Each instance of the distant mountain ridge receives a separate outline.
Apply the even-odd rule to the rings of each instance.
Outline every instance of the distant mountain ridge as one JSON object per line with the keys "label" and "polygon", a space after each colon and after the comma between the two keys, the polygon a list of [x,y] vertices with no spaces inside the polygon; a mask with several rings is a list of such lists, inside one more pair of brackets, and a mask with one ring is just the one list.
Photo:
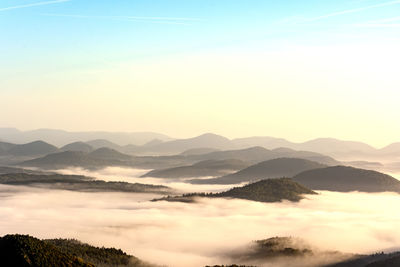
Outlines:
{"label": "distant mountain ridge", "polygon": [[213,176],[217,176],[242,169],[248,166],[249,164],[243,161],[235,159],[228,160],[209,160],[201,161],[192,165],[186,166],[177,167],[165,169],[159,169],[153,170],[141,176],[142,177],[148,177],[171,178],[186,178],[190,177]]}
{"label": "distant mountain ridge", "polygon": [[97,139],[105,139],[117,144],[122,145],[133,144],[142,145],[152,140],[157,139],[164,141],[172,140],[172,138],[162,134],[151,132],[113,132],[99,131],[75,132],[53,129],[40,129],[28,131],[23,131],[13,128],[0,128],[0,139],[5,140],[8,142],[18,144],[31,142],[37,140],[43,140],[46,142],[59,146],[63,146],[69,143],[80,141],[84,142]]}
{"label": "distant mountain ridge", "polygon": [[197,155],[193,155],[189,157],[199,160],[210,160],[237,159],[245,161],[252,163],[257,163],[268,160],[272,159],[288,157],[286,158],[300,158],[318,162],[319,163],[329,165],[336,165],[341,163],[332,158],[318,153],[305,151],[297,151],[290,149],[279,149],[269,150],[265,148],[261,147],[251,147],[249,148],[234,150],[218,151],[205,154]]}
{"label": "distant mountain ridge", "polygon": [[10,154],[14,156],[38,156],[56,152],[58,148],[45,142],[41,141],[35,141],[30,143],[12,146],[6,153]]}
{"label": "distant mountain ridge", "polygon": [[[99,132],[69,132],[60,130],[44,129],[23,132],[12,128],[0,128],[0,139],[5,143],[13,143],[18,144],[32,142],[38,140],[43,140],[48,143],[56,145],[60,147],[76,142],[84,142],[92,146],[94,149],[102,147],[109,147],[124,153],[143,155],[169,155],[183,153],[187,151],[206,148],[217,150],[235,150],[258,146],[271,150],[279,148],[287,148],[299,151],[307,151],[325,154],[335,158],[346,160],[358,157],[358,160],[379,157],[396,157],[400,159],[400,142],[391,144],[383,148],[378,149],[364,143],[355,141],[346,141],[333,138],[319,138],[300,143],[292,142],[282,138],[263,136],[229,139],[223,136],[211,133],[204,134],[190,138],[176,139],[171,138],[165,135],[149,132],[125,133]],[[0,153],[4,150],[0,141]],[[102,145],[99,141],[103,141]]]}
{"label": "distant mountain ridge", "polygon": [[214,161],[223,160],[239,160],[251,165],[262,161],[284,157],[294,157],[306,159],[318,162],[322,164],[331,165],[336,165],[341,163],[327,156],[312,152],[296,151],[289,149],[268,150],[261,147],[255,147],[241,150],[233,150],[212,152],[207,154],[159,156],[133,156],[125,154],[109,148],[101,148],[89,153],[78,151],[67,151],[54,153],[44,156],[16,163],[15,165],[35,167],[50,169],[56,169],[70,167],[80,167],[92,169],[103,168],[109,166],[119,166],[146,169],[164,169],[192,165],[201,161],[214,160]]}
{"label": "distant mountain ridge", "polygon": [[216,178],[204,179],[200,179],[190,180],[189,182],[196,184],[235,184],[257,180],[269,178],[291,177],[306,170],[316,169],[326,167],[326,165],[315,162],[309,160],[296,158],[279,158],[261,162],[241,170],[237,172],[220,177]]}

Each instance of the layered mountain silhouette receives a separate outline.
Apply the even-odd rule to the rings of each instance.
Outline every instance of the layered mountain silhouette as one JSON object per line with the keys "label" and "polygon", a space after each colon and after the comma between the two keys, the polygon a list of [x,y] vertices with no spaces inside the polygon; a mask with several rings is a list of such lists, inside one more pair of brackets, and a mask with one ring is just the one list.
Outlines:
{"label": "layered mountain silhouette", "polygon": [[102,167],[119,165],[120,166],[128,166],[129,162],[132,158],[131,156],[121,153],[113,149],[107,148],[100,148],[88,153],[80,151],[67,151],[56,153],[49,154],[43,157],[37,158],[32,160],[24,161],[18,165],[24,166],[28,166],[45,168],[50,169],[56,169],[68,167],[72,166],[74,167],[95,168]]}
{"label": "layered mountain silhouette", "polygon": [[4,142],[0,142],[0,155],[1,155],[5,153],[15,146],[15,144]]}
{"label": "layered mountain silhouette", "polygon": [[20,166],[31,167],[38,167],[48,169],[57,169],[69,167],[83,167],[92,168],[105,166],[109,165],[110,166],[115,165],[108,160],[104,160],[90,157],[88,153],[77,151],[65,151],[63,152],[55,153],[47,155],[43,157],[30,160],[19,163]]}
{"label": "layered mountain silhouette", "polygon": [[94,149],[92,146],[86,143],[82,142],[75,142],[68,144],[60,148],[61,151],[73,151],[86,152],[88,153],[93,151]]}
{"label": "layered mountain silhouette", "polygon": [[310,170],[301,173],[293,177],[293,180],[302,184],[314,190],[324,190],[346,192],[352,191],[371,192],[396,192],[400,193],[400,181],[388,175],[376,171],[354,168],[355,167],[339,166],[330,167]]}
{"label": "layered mountain silhouette", "polygon": [[148,147],[148,150],[161,154],[178,154],[191,149],[203,148],[226,149],[232,149],[232,141],[222,136],[214,134],[208,133],[199,136],[187,139],[180,139],[162,143],[157,145],[151,146]]}
{"label": "layered mountain silhouette", "polygon": [[172,138],[162,134],[150,132],[132,132],[134,133],[123,132],[90,131],[86,132],[70,132],[62,130],[50,129],[40,129],[29,131],[23,131],[13,128],[0,128],[0,139],[12,143],[16,143],[18,144],[31,142],[37,140],[42,140],[58,146],[63,146],[70,143],[80,141],[84,142],[99,139],[103,139],[121,145],[133,144],[138,145],[142,145],[152,140],[157,139],[164,141],[172,140]]}
{"label": "layered mountain silhouette", "polygon": [[95,139],[97,140],[92,140],[85,142],[87,144],[93,148],[96,149],[105,147],[106,148],[115,149],[113,150],[118,150],[122,149],[122,146],[116,144],[110,141],[103,139]]}
{"label": "layered mountain silhouette", "polygon": [[[78,151],[66,151],[52,154],[19,163],[18,165],[44,168],[51,169],[65,168],[70,166],[88,168],[100,168],[110,166],[121,166],[148,169],[162,169],[174,167],[179,167],[192,165],[201,161],[214,160],[214,161],[223,160],[230,160],[235,159],[245,162],[249,165],[267,160],[284,157],[293,157],[307,159],[328,165],[336,165],[340,163],[327,156],[312,152],[300,151],[296,151],[289,149],[280,149],[270,150],[260,147],[255,147],[239,150],[218,151],[204,154],[187,155],[155,156],[131,156],[109,148],[100,148],[89,153]],[[201,176],[207,176],[206,174]]]}
{"label": "layered mountain silhouette", "polygon": [[309,160],[294,158],[280,158],[261,162],[234,173],[223,176],[222,177],[206,179],[200,179],[190,180],[189,183],[202,184],[235,184],[268,178],[291,177],[306,170],[308,170],[326,167],[325,165],[315,162]]}
{"label": "layered mountain silhouette", "polygon": [[116,150],[110,148],[104,147],[101,148],[99,148],[92,152],[88,154],[88,156],[94,158],[98,159],[111,160],[129,160],[133,157],[119,152]]}
{"label": "layered mountain silhouette", "polygon": [[205,197],[210,198],[232,198],[249,200],[261,202],[279,202],[283,200],[287,200],[296,202],[302,199],[304,194],[316,194],[315,192],[288,178],[280,178],[276,179],[269,179],[263,180],[240,187],[236,187],[224,192],[218,193],[194,193],[171,197],[170,196],[159,199],[155,199],[154,201],[161,201],[163,200],[171,202],[195,202],[197,198]]}
{"label": "layered mountain silhouette", "polygon": [[44,155],[58,151],[58,148],[45,142],[41,141],[36,141],[26,144],[16,145],[12,147],[6,152],[9,154],[15,156],[37,156]]}
{"label": "layered mountain silhouette", "polygon": [[194,155],[190,157],[198,160],[210,160],[237,159],[245,161],[252,163],[257,163],[268,160],[273,159],[286,157],[291,158],[299,158],[306,159],[317,162],[322,164],[331,165],[336,165],[341,163],[332,158],[318,153],[305,151],[297,151],[290,149],[282,148],[271,150],[266,149],[262,147],[253,147],[249,148],[237,150],[218,151],[200,155]]}
{"label": "layered mountain silhouette", "polygon": [[187,150],[179,154],[184,156],[199,155],[206,154],[218,151],[220,150],[213,148],[208,148],[204,147],[206,148],[195,148]]}
{"label": "layered mountain silhouette", "polygon": [[[229,139],[219,135],[209,133],[194,137],[185,139],[173,139],[162,134],[145,132],[139,133],[120,133],[98,132],[69,132],[60,130],[42,129],[24,132],[11,128],[0,128],[0,139],[4,142],[21,144],[40,140],[61,146],[75,142],[86,142],[94,148],[106,147],[114,149],[124,153],[143,155],[179,154],[187,150],[204,148],[224,150],[236,150],[250,147],[259,146],[269,149],[274,149],[283,147],[303,151],[308,151],[325,154],[339,159],[348,160],[352,158],[367,159],[382,157],[400,157],[400,143],[393,143],[381,149],[375,148],[365,143],[353,141],[345,141],[332,138],[320,138],[301,143],[290,142],[287,139],[264,136]],[[0,153],[3,150],[0,142]]]}
{"label": "layered mountain silhouette", "polygon": [[148,177],[171,178],[185,178],[190,177],[213,176],[217,176],[221,175],[242,169],[247,167],[249,164],[243,161],[234,159],[228,160],[207,160],[199,162],[189,166],[185,166],[165,169],[155,170],[148,172],[141,177]]}

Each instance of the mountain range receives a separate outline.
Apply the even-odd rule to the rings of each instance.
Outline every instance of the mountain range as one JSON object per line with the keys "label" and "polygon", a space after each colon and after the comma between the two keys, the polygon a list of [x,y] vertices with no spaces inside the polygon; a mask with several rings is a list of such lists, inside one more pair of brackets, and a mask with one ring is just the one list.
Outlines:
{"label": "mountain range", "polygon": [[[236,150],[220,151],[203,154],[187,155],[182,154],[167,156],[131,156],[109,148],[100,148],[89,153],[78,151],[67,151],[49,154],[45,156],[36,158],[18,163],[17,165],[50,169],[57,169],[69,167],[81,167],[90,169],[95,168],[103,168],[109,166],[118,166],[147,169],[161,169],[186,166],[194,164],[203,161],[237,160],[242,161],[249,165],[258,163],[267,160],[284,157],[293,157],[311,160],[322,164],[331,165],[337,165],[341,163],[332,158],[324,155],[312,152],[298,151],[287,149],[280,149],[270,150],[260,147],[255,147],[246,149]],[[197,168],[198,172],[206,168]],[[205,172],[202,176],[208,176]],[[196,167],[192,165],[192,169]]]}
{"label": "mountain range", "polygon": [[[41,140],[57,146],[65,146],[71,143],[80,142],[84,142],[93,147],[93,149],[104,147],[112,148],[124,153],[140,155],[168,155],[182,153],[188,150],[196,149],[209,150],[234,150],[257,146],[263,147],[271,150],[282,147],[300,151],[308,151],[320,153],[343,160],[348,160],[352,158],[365,159],[373,159],[378,157],[391,158],[395,157],[400,159],[400,142],[391,144],[383,148],[378,149],[364,143],[356,141],[345,141],[332,138],[321,138],[315,139],[301,143],[296,143],[280,138],[261,136],[231,139],[218,135],[210,133],[203,134],[195,137],[184,139],[175,139],[162,134],[148,132],[126,133],[98,132],[69,132],[60,130],[46,129],[42,129],[30,131],[22,131],[12,128],[0,128],[0,138],[4,143],[12,143],[21,144]],[[8,149],[7,144],[2,144],[0,147],[0,152]]]}
{"label": "mountain range", "polygon": [[131,133],[127,132],[113,132],[99,131],[77,132],[71,132],[62,130],[50,129],[40,129],[28,131],[23,131],[13,128],[0,128],[0,140],[7,142],[21,144],[31,142],[38,140],[43,140],[57,146],[63,146],[69,143],[80,141],[86,142],[92,140],[101,139],[108,140],[114,143],[121,145],[133,144],[140,145],[146,144],[146,143],[155,139],[166,141],[173,139],[162,134],[151,132],[135,132]]}
{"label": "mountain range", "polygon": [[307,170],[322,168],[326,167],[326,165],[315,162],[309,160],[296,158],[278,158],[273,160],[264,161],[243,169],[231,174],[216,178],[204,179],[198,179],[190,180],[189,183],[200,184],[235,184],[268,178],[291,177],[304,171]]}
{"label": "mountain range", "polygon": [[241,160],[233,159],[229,159],[227,160],[209,160],[201,161],[192,165],[163,169],[153,170],[141,176],[142,177],[147,177],[170,178],[186,178],[191,177],[214,176],[219,176],[228,173],[232,172],[248,167],[249,163],[247,163]]}

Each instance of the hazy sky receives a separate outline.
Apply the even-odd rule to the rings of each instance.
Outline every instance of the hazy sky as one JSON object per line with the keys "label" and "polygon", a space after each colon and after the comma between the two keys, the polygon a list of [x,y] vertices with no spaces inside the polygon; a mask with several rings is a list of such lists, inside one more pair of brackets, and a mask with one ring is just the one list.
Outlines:
{"label": "hazy sky", "polygon": [[70,0],[39,1],[35,0],[1,0],[0,5],[0,126],[24,129],[45,128],[60,128],[68,130],[155,131],[178,137],[186,137],[212,131],[229,137],[256,135],[280,136],[295,141],[327,136],[365,141],[373,145],[382,146],[400,139],[399,113],[400,83],[399,67],[400,57],[400,1],[349,0],[325,1],[207,0],[132,0],[128,1]]}

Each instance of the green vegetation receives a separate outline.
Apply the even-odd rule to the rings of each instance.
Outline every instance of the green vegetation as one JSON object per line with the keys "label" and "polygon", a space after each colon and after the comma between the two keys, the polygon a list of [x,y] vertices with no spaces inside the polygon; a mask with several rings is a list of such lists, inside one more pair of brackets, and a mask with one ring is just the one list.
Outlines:
{"label": "green vegetation", "polygon": [[80,258],[64,252],[53,245],[42,241],[36,238],[25,235],[6,235],[0,239],[0,250],[1,266],[13,266],[24,267],[28,266],[43,267],[53,266],[68,267],[93,267],[93,265]]}
{"label": "green vegetation", "polygon": [[197,193],[185,194],[181,196],[168,196],[160,199],[156,199],[153,201],[159,201],[163,200],[171,202],[185,202],[190,203],[195,202],[197,197],[218,198],[232,198],[243,199],[262,202],[279,202],[283,200],[287,200],[296,202],[302,199],[302,194],[316,194],[315,192],[295,182],[288,178],[281,178],[277,179],[269,179],[263,180],[240,187],[236,187],[221,193]]}
{"label": "green vegetation", "polygon": [[48,240],[43,240],[47,243],[52,245],[56,247],[63,252],[74,256],[80,258],[97,266],[115,266],[144,267],[148,267],[155,266],[150,264],[146,263],[135,257],[127,254],[120,249],[99,247],[96,247],[86,244],[74,239],[52,239]]}
{"label": "green vegetation", "polygon": [[1,266],[36,267],[47,267],[51,266],[64,267],[92,267],[96,266],[101,267],[154,267],[154,265],[148,264],[133,256],[127,254],[120,249],[99,247],[95,247],[73,239],[60,239],[42,240],[26,235],[6,235],[0,239],[0,250]]}
{"label": "green vegetation", "polygon": [[216,194],[218,198],[219,197],[227,197],[245,199],[263,202],[278,202],[283,200],[298,201],[302,199],[302,194],[317,194],[309,189],[295,182],[288,178],[280,178],[278,179],[268,179],[260,181],[241,187],[236,187],[228,191]]}

